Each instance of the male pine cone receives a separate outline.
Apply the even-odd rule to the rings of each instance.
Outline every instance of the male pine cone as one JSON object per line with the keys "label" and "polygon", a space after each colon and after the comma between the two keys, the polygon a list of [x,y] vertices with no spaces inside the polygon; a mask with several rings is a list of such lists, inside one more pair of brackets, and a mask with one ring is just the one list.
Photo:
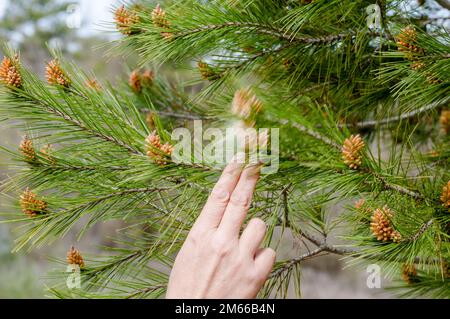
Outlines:
{"label": "male pine cone", "polygon": [[211,66],[206,63],[202,61],[199,61],[197,65],[201,76],[203,80],[208,80],[212,81],[217,79],[220,78],[220,74],[215,71]]}
{"label": "male pine cone", "polygon": [[450,110],[443,110],[441,113],[439,121],[443,131],[447,134],[449,134],[450,132]]}
{"label": "male pine cone", "polygon": [[449,180],[445,186],[444,184],[440,198],[443,204],[442,205],[446,208],[450,210],[450,182]]}
{"label": "male pine cone", "polygon": [[378,240],[383,242],[392,241],[397,243],[401,241],[401,236],[399,232],[394,229],[391,222],[393,215],[392,211],[386,206],[382,208],[377,208],[374,212],[371,218],[372,222],[370,224],[370,228],[373,234]]}
{"label": "male pine cone", "polygon": [[34,217],[45,212],[47,208],[47,204],[44,200],[37,199],[37,195],[28,189],[28,188],[21,194],[20,199],[20,206],[23,212],[30,217]]}
{"label": "male pine cone", "polygon": [[409,284],[412,284],[416,282],[417,280],[417,272],[416,268],[414,264],[404,264],[402,267],[402,279]]}
{"label": "male pine cone", "polygon": [[87,79],[85,83],[87,87],[92,89],[96,91],[101,91],[102,87],[99,82],[95,79]]}
{"label": "male pine cone", "polygon": [[255,116],[260,112],[262,108],[262,104],[261,102],[252,91],[252,90],[248,88],[244,88],[236,91],[233,98],[231,112],[235,115],[242,119],[248,126],[253,126]]}
{"label": "male pine cone", "polygon": [[404,52],[409,60],[414,60],[414,54],[423,54],[423,49],[416,45],[417,37],[417,33],[413,26],[407,26],[401,30],[401,32],[397,35],[396,42],[399,51]]}
{"label": "male pine cone", "polygon": [[11,87],[22,88],[22,78],[19,71],[18,66],[19,68],[19,63],[18,56],[16,56],[12,59],[8,57],[4,57],[4,58],[0,66],[0,81],[6,85]]}
{"label": "male pine cone", "polygon": [[159,136],[154,130],[146,139],[147,149],[146,153],[148,157],[155,161],[158,164],[162,165],[167,163],[167,157],[170,157],[173,151],[173,146],[169,143],[162,144]]}
{"label": "male pine cone", "polygon": [[70,86],[70,81],[62,69],[58,60],[54,59],[47,63],[46,70],[46,78],[48,83],[52,85],[59,85],[64,87],[67,88]]}
{"label": "male pine cone", "polygon": [[29,162],[34,162],[36,159],[36,152],[33,146],[31,139],[29,139],[27,135],[25,135],[20,144],[19,147],[20,152],[24,155],[26,161]]}
{"label": "male pine cone", "polygon": [[134,25],[139,22],[139,16],[132,10],[130,10],[126,9],[124,5],[122,5],[115,11],[114,18],[117,28],[122,34],[127,35],[131,35],[135,33],[136,32],[132,29]]}
{"label": "male pine cone", "polygon": [[352,169],[357,169],[361,165],[362,161],[362,157],[361,150],[364,148],[365,144],[359,134],[357,135],[351,135],[349,138],[345,139],[342,149],[342,158],[345,164]]}
{"label": "male pine cone", "polygon": [[157,4],[157,5],[153,10],[151,15],[152,19],[152,21],[155,27],[163,28],[167,28],[169,27],[169,23],[167,19],[166,20],[166,15],[165,11],[161,8],[159,4]]}
{"label": "male pine cone", "polygon": [[85,267],[84,266],[84,261],[82,256],[80,252],[72,246],[68,252],[67,253],[67,263],[71,265],[77,265],[81,268]]}
{"label": "male pine cone", "polygon": [[[157,5],[153,10],[151,14],[153,25],[158,28],[167,30],[168,31],[170,27],[170,24],[166,17],[166,12],[161,8],[159,4],[157,4]],[[164,31],[160,34],[166,39],[171,39],[172,37],[172,33]]]}
{"label": "male pine cone", "polygon": [[141,76],[138,70],[134,70],[130,75],[129,80],[129,84],[132,90],[136,93],[140,93],[142,89],[142,85]]}
{"label": "male pine cone", "polygon": [[145,70],[142,74],[139,70],[135,70],[130,74],[129,79],[129,85],[134,92],[139,94],[142,90],[143,86],[150,87],[153,85],[154,80],[155,76],[153,72],[150,70]]}

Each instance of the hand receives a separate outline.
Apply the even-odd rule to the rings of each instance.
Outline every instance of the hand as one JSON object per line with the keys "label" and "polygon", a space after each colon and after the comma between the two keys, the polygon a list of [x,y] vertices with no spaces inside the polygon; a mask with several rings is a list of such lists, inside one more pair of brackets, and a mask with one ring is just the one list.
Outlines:
{"label": "hand", "polygon": [[170,276],[166,298],[255,298],[271,271],[275,260],[275,251],[270,248],[259,248],[266,233],[266,225],[260,218],[251,219],[239,239],[240,230],[250,205],[255,187],[259,177],[259,166],[250,166],[245,168],[234,160],[226,167],[217,183],[214,187],[204,207],[177,256]]}

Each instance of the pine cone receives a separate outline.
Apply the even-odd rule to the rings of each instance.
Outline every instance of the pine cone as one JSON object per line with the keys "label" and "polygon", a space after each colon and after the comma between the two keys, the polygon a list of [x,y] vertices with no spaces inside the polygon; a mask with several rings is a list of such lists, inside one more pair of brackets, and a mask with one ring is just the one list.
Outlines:
{"label": "pine cone", "polygon": [[159,135],[156,134],[156,131],[154,131],[146,138],[146,142],[153,147],[159,149],[161,147],[161,143]]}
{"label": "pine cone", "polygon": [[88,79],[85,83],[87,87],[93,89],[97,91],[101,91],[102,87],[101,86],[96,79]]}
{"label": "pine cone", "polygon": [[21,208],[24,213],[30,217],[35,217],[36,215],[45,213],[45,212],[47,208],[47,204],[45,201],[35,198],[37,197],[36,193],[31,192],[28,188],[21,194],[19,203]]}
{"label": "pine cone", "polygon": [[157,27],[161,28],[168,29],[170,24],[166,18],[166,14],[164,10],[160,7],[160,4],[157,4],[157,5],[153,10],[151,15],[154,26]]}
{"label": "pine cone", "polygon": [[449,134],[450,132],[450,110],[442,110],[440,117],[440,124],[443,130],[446,134]]}
{"label": "pine cone", "polygon": [[412,63],[411,63],[410,67],[411,69],[416,71],[421,69],[425,67],[425,63],[424,63],[420,61],[416,61]]}
{"label": "pine cone", "polygon": [[143,84],[144,84],[149,87],[152,86],[155,77],[154,73],[150,70],[145,70],[142,74],[142,80]]}
{"label": "pine cone", "polygon": [[366,199],[362,198],[358,200],[354,203],[354,207],[359,210],[360,209],[365,205],[365,200]]}
{"label": "pine cone", "polygon": [[448,183],[443,187],[442,192],[440,198],[440,199],[442,202],[444,207],[450,209],[450,181],[448,181]]}
{"label": "pine cone", "polygon": [[434,74],[430,72],[427,72],[426,77],[427,82],[430,84],[437,84],[441,83],[441,80]]}
{"label": "pine cone", "polygon": [[5,56],[0,66],[0,81],[6,85],[11,87],[22,88],[22,79],[19,70],[20,63],[17,55],[12,59]]}
{"label": "pine cone", "polygon": [[232,103],[232,107],[231,112],[239,117],[244,120],[248,120],[260,112],[262,108],[262,104],[251,90],[247,88],[248,89],[241,89],[235,92],[234,97]]}
{"label": "pine cone", "polygon": [[401,234],[398,231],[394,230],[391,235],[391,238],[392,242],[397,243],[401,242],[402,238]]}
{"label": "pine cone", "polygon": [[59,85],[64,87],[67,88],[70,86],[70,81],[69,79],[61,68],[59,61],[57,59],[53,59],[53,60],[48,63],[47,62],[46,71],[46,78],[48,83],[52,85]]}
{"label": "pine cone", "polygon": [[169,143],[162,144],[159,135],[154,131],[146,138],[147,150],[146,154],[153,160],[158,164],[163,165],[167,163],[167,157],[170,157],[173,151],[173,146]]}
{"label": "pine cone", "polygon": [[436,158],[440,156],[440,155],[439,151],[435,150],[430,151],[427,155],[432,156],[430,157]]}
{"label": "pine cone", "polygon": [[202,61],[199,61],[197,65],[202,78],[205,80],[207,80],[212,81],[220,78],[220,74],[215,71],[211,66],[206,63]]}
{"label": "pine cone", "polygon": [[168,155],[170,156],[172,154],[173,150],[173,146],[169,143],[166,143],[162,145],[161,148],[160,148],[163,153]]}
{"label": "pine cone", "polygon": [[385,241],[401,242],[401,236],[399,232],[394,229],[391,223],[391,219],[393,215],[392,211],[386,206],[382,208],[377,208],[374,212],[372,216],[372,221],[370,224],[370,228],[374,236],[380,241],[387,242]]}
{"label": "pine cone", "polygon": [[413,283],[417,282],[417,272],[416,268],[414,264],[404,264],[402,267],[402,276],[403,280],[409,284],[413,284]]}
{"label": "pine cone", "polygon": [[168,32],[170,29],[170,24],[166,17],[166,15],[165,11],[161,8],[159,4],[157,4],[157,5],[153,10],[151,15],[152,17],[153,25],[156,27],[161,28],[166,30],[168,31],[163,31],[160,33],[162,37],[168,40],[172,39],[174,33]]}
{"label": "pine cone", "polygon": [[414,59],[414,54],[423,54],[423,49],[415,45],[415,43],[417,40],[417,33],[413,26],[408,26],[401,30],[401,31],[397,36],[396,40],[397,46],[399,51],[406,53],[406,57],[409,59]]}
{"label": "pine cone", "polygon": [[291,59],[283,58],[282,60],[282,64],[284,68],[287,72],[292,72],[290,71],[294,70],[295,65]]}
{"label": "pine cone", "polygon": [[40,150],[41,155],[49,162],[52,164],[55,164],[56,162],[55,158],[51,155],[52,147],[49,143]]}
{"label": "pine cone", "polygon": [[138,70],[134,70],[130,75],[129,80],[129,84],[132,89],[135,93],[140,93],[142,89],[141,75]]}
{"label": "pine cone", "polygon": [[67,263],[70,265],[77,265],[81,268],[85,267],[84,266],[84,261],[81,254],[80,254],[79,250],[76,249],[72,246],[68,252],[67,253]]}
{"label": "pine cone", "polygon": [[442,270],[444,278],[450,278],[450,265],[448,261],[444,261],[442,266]]}
{"label": "pine cone", "polygon": [[124,5],[121,5],[120,7],[116,9],[114,17],[116,24],[117,29],[123,34],[126,35],[131,35],[135,33],[136,33],[132,26],[139,22],[139,17],[135,11],[126,9]]}
{"label": "pine cone", "polygon": [[146,116],[146,122],[149,128],[151,129],[155,129],[154,114],[153,112],[148,112]]}
{"label": "pine cone", "polygon": [[342,149],[342,156],[344,163],[352,169],[357,169],[361,165],[362,161],[362,157],[361,150],[366,146],[359,134],[357,135],[351,135],[349,138],[345,139]]}
{"label": "pine cone", "polygon": [[365,199],[363,198],[362,198],[358,200],[354,203],[354,208],[359,211],[369,215],[371,213],[371,209],[370,208],[367,204]]}
{"label": "pine cone", "polygon": [[36,153],[34,149],[33,144],[31,139],[29,139],[27,135],[25,135],[20,144],[19,147],[20,152],[24,155],[26,161],[30,162],[34,162],[36,159]]}

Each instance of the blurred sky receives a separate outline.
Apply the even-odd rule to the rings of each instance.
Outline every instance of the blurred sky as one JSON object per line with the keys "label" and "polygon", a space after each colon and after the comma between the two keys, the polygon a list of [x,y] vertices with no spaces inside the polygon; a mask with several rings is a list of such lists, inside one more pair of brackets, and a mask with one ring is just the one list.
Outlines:
{"label": "blurred sky", "polygon": [[[81,35],[90,35],[101,32],[106,29],[101,23],[104,22],[112,21],[112,17],[111,10],[112,5],[116,5],[120,2],[117,0],[75,0],[74,3],[78,2],[79,6],[81,21],[81,26],[79,31]],[[6,9],[9,2],[15,0],[0,0],[0,19],[3,14],[4,10]],[[69,9],[68,16],[76,13],[71,13]]]}

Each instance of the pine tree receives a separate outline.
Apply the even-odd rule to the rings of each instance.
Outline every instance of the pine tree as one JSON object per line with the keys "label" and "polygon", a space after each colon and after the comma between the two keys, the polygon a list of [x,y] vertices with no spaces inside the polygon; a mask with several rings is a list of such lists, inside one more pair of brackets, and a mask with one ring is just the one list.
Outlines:
{"label": "pine tree", "polygon": [[[450,87],[450,39],[444,18],[436,18],[433,11],[450,9],[447,1],[437,1],[438,5],[423,6],[420,2],[407,6],[401,1],[379,1],[379,25],[368,26],[367,8],[374,1],[352,0],[315,0],[311,1],[271,0],[220,0],[210,1],[181,0],[162,2],[158,6],[150,1],[120,6],[112,14],[116,24],[110,26],[123,36],[114,45],[122,52],[137,52],[142,62],[119,86],[92,78],[55,52],[53,61],[42,61],[42,68],[46,67],[48,83],[26,69],[11,49],[7,49],[1,71],[0,120],[16,125],[19,121],[28,136],[16,150],[4,150],[23,163],[15,177],[2,187],[3,193],[16,198],[17,206],[11,210],[11,219],[25,225],[14,250],[29,249],[51,243],[66,235],[76,223],[84,222],[80,237],[98,222],[122,219],[128,226],[119,230],[114,242],[102,256],[82,257],[78,250],[70,250],[70,260],[82,265],[82,289],[69,291],[62,284],[50,290],[58,297],[108,297],[153,298],[163,296],[171,264],[222,169],[208,160],[179,163],[172,158],[175,142],[171,138],[172,129],[185,126],[190,129],[192,120],[202,120],[203,127],[235,127],[279,128],[279,170],[261,177],[248,218],[260,217],[269,225],[266,244],[277,246],[275,233],[291,232],[294,240],[306,243],[308,250],[289,260],[278,260],[259,297],[286,297],[290,286],[300,296],[300,271],[303,260],[329,253],[345,256],[351,265],[379,264],[384,275],[398,280],[397,291],[404,296],[450,297],[450,279],[448,268],[450,261],[450,138],[448,126]],[[170,65],[192,69],[191,81],[178,82],[164,78],[160,65]],[[345,240],[344,244],[336,245],[334,238]]]}

